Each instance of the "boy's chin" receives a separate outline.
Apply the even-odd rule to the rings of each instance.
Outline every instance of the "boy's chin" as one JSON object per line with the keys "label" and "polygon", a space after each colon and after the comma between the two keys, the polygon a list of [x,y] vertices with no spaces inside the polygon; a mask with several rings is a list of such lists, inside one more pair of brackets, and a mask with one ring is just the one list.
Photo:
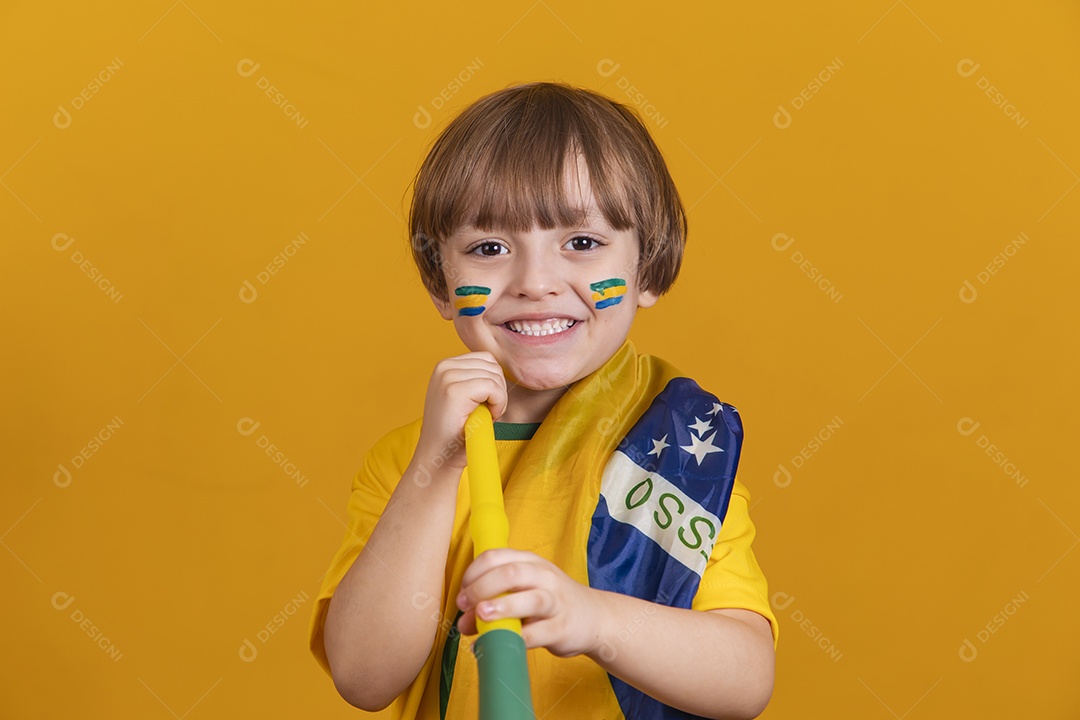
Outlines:
{"label": "boy's chin", "polygon": [[560,388],[565,388],[567,384],[552,379],[532,377],[533,376],[516,377],[507,372],[507,378],[508,383],[519,388],[536,392],[541,392],[553,390]]}
{"label": "boy's chin", "polygon": [[526,370],[516,373],[511,370],[506,370],[507,382],[521,388],[535,392],[543,392],[564,389],[578,379],[569,375],[564,376],[547,370],[531,371]]}

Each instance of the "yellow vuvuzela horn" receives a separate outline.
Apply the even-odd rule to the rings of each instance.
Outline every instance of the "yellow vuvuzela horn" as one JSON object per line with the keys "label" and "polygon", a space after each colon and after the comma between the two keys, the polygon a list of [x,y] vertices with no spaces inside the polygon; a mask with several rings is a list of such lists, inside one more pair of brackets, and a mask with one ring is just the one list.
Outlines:
{"label": "yellow vuvuzela horn", "polygon": [[[525,645],[521,632],[521,621],[515,617],[488,622],[476,619],[479,636],[474,646],[479,668],[480,720],[535,720],[530,691]],[[503,502],[502,487],[491,414],[487,406],[482,404],[470,414],[465,427],[467,470],[471,507],[470,529],[474,546],[474,559],[486,550],[507,547],[509,526]]]}

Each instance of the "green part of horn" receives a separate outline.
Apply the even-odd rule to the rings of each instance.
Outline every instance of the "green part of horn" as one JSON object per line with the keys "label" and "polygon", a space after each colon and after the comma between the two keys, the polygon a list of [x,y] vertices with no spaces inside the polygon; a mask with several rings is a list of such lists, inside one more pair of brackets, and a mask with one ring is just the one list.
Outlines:
{"label": "green part of horn", "polygon": [[477,657],[479,674],[479,720],[536,720],[532,703],[524,638],[513,630],[497,629],[485,632],[474,642],[474,651]]}

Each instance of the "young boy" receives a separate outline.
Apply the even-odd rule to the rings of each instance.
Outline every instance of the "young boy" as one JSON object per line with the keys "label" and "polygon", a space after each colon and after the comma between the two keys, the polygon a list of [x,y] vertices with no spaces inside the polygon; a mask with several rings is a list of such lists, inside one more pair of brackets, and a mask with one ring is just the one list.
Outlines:
{"label": "young boy", "polygon": [[[555,83],[532,83],[492,93],[467,108],[443,130],[417,175],[410,217],[414,257],[434,304],[471,352],[440,361],[429,380],[423,416],[378,441],[352,483],[349,532],[325,576],[311,620],[311,650],[347,702],[370,711],[392,706],[391,718],[477,718],[477,666],[466,637],[475,633],[475,619],[522,618],[534,707],[537,718],[751,718],[762,712],[771,695],[778,628],[751,545],[755,530],[748,513],[749,492],[735,477],[743,434],[739,413],[656,357],[639,354],[626,339],[637,309],[652,306],[678,274],[686,235],[685,211],[660,153],[635,111],[590,91]],[[482,402],[493,411],[511,546],[472,559],[468,488],[460,479],[465,463],[463,428],[469,413]]]}

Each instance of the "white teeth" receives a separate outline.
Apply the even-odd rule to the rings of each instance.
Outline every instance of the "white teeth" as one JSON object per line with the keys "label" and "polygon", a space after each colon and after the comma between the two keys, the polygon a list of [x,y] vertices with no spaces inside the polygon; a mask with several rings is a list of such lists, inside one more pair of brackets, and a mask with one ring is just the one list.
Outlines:
{"label": "white teeth", "polygon": [[558,320],[545,321],[542,325],[538,323],[531,323],[520,321],[509,321],[505,325],[514,332],[525,335],[532,336],[543,336],[561,333],[574,325],[576,321],[568,319],[560,319]]}

